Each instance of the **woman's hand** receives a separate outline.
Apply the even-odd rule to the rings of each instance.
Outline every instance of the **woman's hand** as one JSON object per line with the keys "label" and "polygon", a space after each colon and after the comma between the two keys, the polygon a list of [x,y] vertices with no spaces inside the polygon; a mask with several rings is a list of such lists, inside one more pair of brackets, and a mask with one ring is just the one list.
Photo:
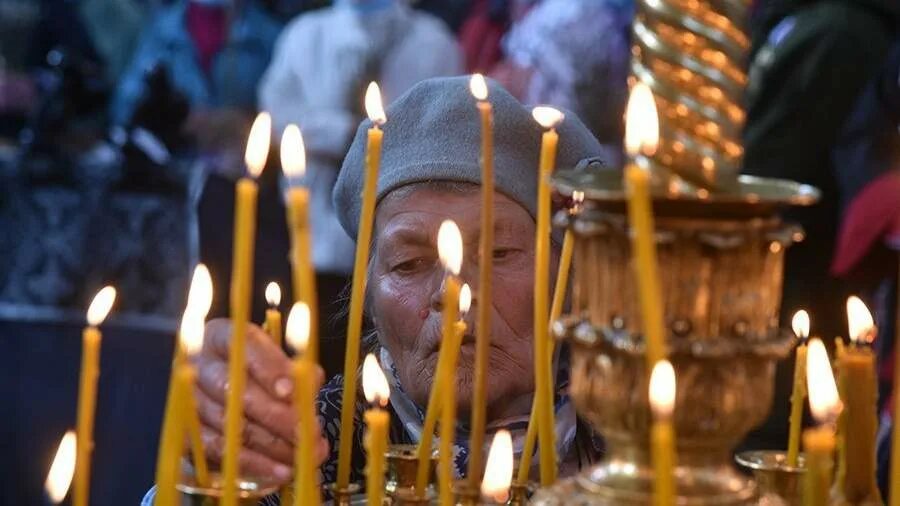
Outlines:
{"label": "woman's hand", "polygon": [[[296,412],[292,405],[293,383],[290,360],[265,332],[251,323],[247,331],[246,348],[247,382],[243,398],[244,424],[239,462],[241,474],[278,483],[286,483],[291,480],[296,424]],[[196,360],[198,371],[196,395],[207,456],[211,464],[219,466],[223,458],[225,441],[224,428],[229,347],[232,326],[228,319],[217,319],[209,322],[206,327],[206,337],[203,348]],[[328,444],[316,427],[319,438],[317,457],[320,463],[328,455]],[[323,374],[320,368],[316,388],[321,386]]]}

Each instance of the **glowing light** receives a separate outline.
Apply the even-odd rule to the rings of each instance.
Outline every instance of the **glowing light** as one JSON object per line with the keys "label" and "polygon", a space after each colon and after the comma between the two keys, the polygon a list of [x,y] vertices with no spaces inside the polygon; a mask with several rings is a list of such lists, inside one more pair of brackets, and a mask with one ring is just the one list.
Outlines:
{"label": "glowing light", "polygon": [[260,112],[254,121],[249,134],[245,154],[245,161],[249,174],[255,178],[261,174],[265,166],[268,156],[271,139],[271,116],[265,112]]}
{"label": "glowing light", "polygon": [[794,315],[792,319],[792,328],[796,336],[801,340],[805,339],[809,336],[810,328],[810,318],[808,312],[805,310],[799,310]]}
{"label": "glowing light", "polygon": [[441,262],[445,269],[456,275],[460,273],[463,257],[463,243],[460,231],[456,223],[451,220],[444,220],[439,228],[437,242],[439,255]]}
{"label": "glowing light", "polygon": [[45,490],[47,495],[53,504],[59,504],[65,497],[71,484],[74,474],[76,458],[76,435],[74,431],[70,430],[63,436],[47,476],[45,484]]}
{"label": "glowing light", "polygon": [[855,296],[850,296],[846,302],[849,333],[850,337],[853,342],[857,344],[869,344],[875,339],[875,327],[872,315],[861,299]]}
{"label": "glowing light", "polygon": [[194,271],[186,305],[187,310],[194,312],[202,319],[205,319],[211,307],[213,294],[213,288],[210,274],[206,266],[202,263],[197,265]]}
{"label": "glowing light", "polygon": [[652,371],[649,384],[649,397],[651,408],[655,415],[662,418],[669,417],[673,413],[676,394],[676,380],[674,370],[670,362],[666,360],[661,360],[656,363]]}
{"label": "glowing light", "polygon": [[111,286],[106,286],[97,293],[91,303],[87,312],[87,321],[90,326],[98,326],[105,320],[115,301],[116,297],[116,289]]}
{"label": "glowing light", "polygon": [[831,423],[836,419],[842,407],[830,362],[823,342],[818,337],[810,340],[807,357],[807,384],[809,401],[812,414],[815,419],[821,423]]}
{"label": "glowing light", "polygon": [[265,298],[269,306],[273,308],[279,306],[281,301],[282,295],[281,290],[279,284],[273,281],[267,284],[265,291]]}
{"label": "glowing light", "polygon": [[488,87],[483,75],[477,73],[472,75],[470,82],[470,90],[472,94],[477,100],[482,101],[487,100],[488,94]]}
{"label": "glowing light", "polygon": [[306,169],[306,158],[305,147],[301,132],[298,126],[294,124],[288,124],[282,135],[280,150],[280,154],[282,169],[286,177],[301,177],[305,175]]}
{"label": "glowing light", "polygon": [[389,399],[390,393],[389,385],[383,371],[374,355],[370,353],[364,359],[362,374],[362,381],[364,394],[367,400],[371,404],[377,403],[382,407],[386,406]]}
{"label": "glowing light", "polygon": [[564,114],[560,111],[552,107],[546,106],[537,106],[532,109],[532,116],[543,128],[548,129],[554,128],[556,126],[564,119]]}
{"label": "glowing light", "polygon": [[463,284],[460,290],[459,299],[459,312],[461,317],[464,317],[469,311],[471,307],[472,297],[472,293],[470,288],[468,284]]}
{"label": "glowing light", "polygon": [[303,303],[295,303],[292,307],[289,313],[286,325],[286,340],[299,354],[305,351],[308,343],[310,331],[310,311],[308,306]]}
{"label": "glowing light", "polygon": [[649,156],[656,152],[659,141],[659,120],[655,100],[652,92],[646,84],[639,82],[632,87],[626,109],[626,122],[625,143],[626,151],[630,156],[634,156],[641,152]]}
{"label": "glowing light", "polygon": [[481,486],[482,495],[490,498],[497,503],[505,504],[507,500],[513,472],[513,447],[510,433],[504,429],[498,431],[494,436],[488,454],[484,476]]}
{"label": "glowing light", "polygon": [[365,96],[365,108],[369,119],[378,126],[384,125],[387,120],[383,106],[379,87],[376,82],[371,82],[368,86]]}
{"label": "glowing light", "polygon": [[181,344],[185,352],[188,356],[192,356],[198,353],[202,349],[205,328],[204,317],[189,308],[184,312],[180,327],[179,336]]}

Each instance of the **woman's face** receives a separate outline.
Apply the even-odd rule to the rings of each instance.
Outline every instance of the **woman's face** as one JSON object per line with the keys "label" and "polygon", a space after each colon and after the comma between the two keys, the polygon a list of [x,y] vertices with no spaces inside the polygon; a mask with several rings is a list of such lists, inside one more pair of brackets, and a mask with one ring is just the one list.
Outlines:
{"label": "woman's face", "polygon": [[[457,397],[460,411],[468,411],[471,404],[474,356],[474,332],[478,306],[478,245],[480,230],[480,193],[477,187],[461,193],[435,190],[424,186],[400,191],[400,196],[390,195],[379,204],[376,216],[372,277],[370,286],[374,320],[383,344],[393,356],[403,387],[419,406],[426,405],[433,378],[441,340],[441,291],[444,274],[436,247],[437,232],[442,220],[453,219],[462,231],[465,256],[460,276],[472,289],[474,300],[466,319],[468,330],[464,337],[459,357]],[[513,404],[527,408],[533,389],[533,283],[535,223],[526,210],[510,199],[498,193],[495,197],[495,230],[493,254],[493,296],[491,316],[491,350],[487,381],[488,418],[508,416]]]}

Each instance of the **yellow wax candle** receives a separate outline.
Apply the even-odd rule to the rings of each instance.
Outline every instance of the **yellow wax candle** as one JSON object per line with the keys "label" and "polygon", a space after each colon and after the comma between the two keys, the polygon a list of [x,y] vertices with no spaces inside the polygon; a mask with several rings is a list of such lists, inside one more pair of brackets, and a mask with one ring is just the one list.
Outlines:
{"label": "yellow wax candle", "polygon": [[490,359],[490,344],[491,334],[493,239],[494,232],[493,201],[494,186],[493,163],[493,116],[491,103],[487,101],[488,87],[482,75],[474,74],[470,83],[471,92],[478,101],[477,106],[481,121],[481,182],[481,216],[479,246],[479,274],[478,297],[479,302],[476,329],[476,343],[473,390],[471,414],[471,434],[469,447],[468,476],[474,484],[478,483],[480,477],[486,418],[486,402],[487,370]]}
{"label": "yellow wax candle", "polygon": [[794,467],[798,466],[798,461],[803,410],[806,394],[806,359],[807,351],[806,340],[809,334],[810,322],[808,313],[804,310],[800,310],[793,316],[792,325],[795,334],[800,340],[796,348],[796,354],[794,372],[794,380],[791,398],[791,409],[789,421],[789,437],[787,449],[787,465]]}
{"label": "yellow wax candle", "polygon": [[839,383],[844,402],[843,422],[844,426],[841,457],[838,467],[838,490],[846,500],[852,503],[873,502],[882,503],[876,479],[876,436],[878,424],[877,415],[877,379],[875,367],[875,354],[869,346],[875,336],[875,329],[871,314],[860,299],[852,297],[847,301],[848,319],[853,345],[845,349],[839,361]]}
{"label": "yellow wax candle", "polygon": [[[550,312],[550,326],[560,317],[565,299],[574,247],[574,234],[568,229],[565,234],[558,270],[556,284]],[[517,481],[522,484],[528,481],[532,457],[537,437],[537,411],[533,405],[529,419],[523,451],[517,476]],[[552,361],[554,346],[554,341],[551,337],[550,342],[551,373],[552,371]],[[551,375],[551,391],[553,388],[553,379]]]}
{"label": "yellow wax candle", "polygon": [[356,252],[351,293],[344,367],[344,380],[343,385],[337,480],[337,487],[345,490],[349,482],[352,447],[353,419],[356,401],[358,364],[368,259],[374,215],[377,183],[383,134],[379,126],[387,122],[382,106],[378,87],[374,82],[369,85],[366,95],[366,109],[373,126],[367,133],[366,167],[361,210],[356,246]]}
{"label": "yellow wax candle", "polygon": [[196,368],[190,362],[186,362],[183,366],[181,373],[181,381],[185,384],[183,399],[185,416],[184,420],[190,444],[196,483],[205,487],[210,485],[208,466],[205,455],[205,447],[202,439],[201,426],[197,405],[193,393],[195,387],[197,374]]}
{"label": "yellow wax candle", "polygon": [[97,384],[99,373],[100,345],[102,336],[97,327],[104,321],[115,300],[116,290],[108,285],[98,292],[88,309],[87,316],[88,325],[83,332],[82,357],[80,373],[77,413],[77,441],[75,481],[75,489],[73,502],[74,506],[87,506],[89,502],[89,495],[91,464],[91,456],[94,442],[93,433],[96,406]]}
{"label": "yellow wax candle", "polygon": [[535,376],[535,394],[534,409],[537,413],[539,446],[541,485],[548,486],[556,480],[556,464],[555,428],[551,370],[551,359],[549,333],[549,280],[551,200],[549,182],[549,178],[554,169],[558,142],[558,135],[553,128],[564,118],[561,112],[549,107],[535,107],[532,112],[534,118],[545,130],[542,141],[538,178],[538,199],[536,223],[535,258],[534,319]]}
{"label": "yellow wax candle", "polygon": [[[222,468],[222,506],[238,506],[237,484],[239,477],[239,454],[243,424],[243,396],[246,380],[246,333],[250,312],[256,228],[256,213],[258,190],[257,185],[253,178],[243,177],[236,184],[235,205],[233,259],[230,293],[230,314],[232,322],[232,333],[229,347],[228,384],[225,411],[225,439]],[[268,155],[271,130],[271,117],[266,113],[260,113],[252,126],[245,155],[245,161],[250,175],[255,178],[262,172]]]}
{"label": "yellow wax candle", "polygon": [[[894,349],[894,375],[893,398],[893,412],[892,419],[894,424],[892,431],[892,445],[890,461],[890,479],[891,487],[889,493],[889,506],[900,506],[900,343],[895,338]],[[898,297],[898,305],[896,315],[898,319],[895,325],[895,329],[900,329],[900,297]],[[898,286],[900,286],[900,278],[898,278]]]}
{"label": "yellow wax candle", "polygon": [[317,467],[315,461],[316,441],[315,437],[316,423],[314,382],[315,374],[315,364],[306,353],[310,332],[310,311],[307,305],[301,302],[294,304],[288,316],[286,332],[287,340],[296,353],[293,365],[295,386],[294,395],[294,408],[297,414],[297,442],[295,446],[295,459],[294,506],[318,505],[321,500],[317,480]]}
{"label": "yellow wax candle", "polygon": [[842,409],[829,359],[823,343],[820,339],[814,338],[809,341],[807,353],[807,390],[812,415],[822,426],[808,429],[803,432],[803,445],[806,471],[803,486],[803,505],[808,506],[825,506],[831,503],[829,499],[833,472],[833,456],[835,445],[833,423]]}
{"label": "yellow wax candle", "polygon": [[309,192],[306,188],[294,185],[294,180],[304,176],[306,168],[305,148],[299,128],[291,123],[284,131],[281,144],[281,157],[282,169],[290,184],[287,194],[287,218],[291,240],[290,254],[295,301],[304,302],[310,309],[310,338],[307,353],[313,362],[318,362],[319,351],[318,334],[318,308],[315,272],[310,256],[312,251],[308,215]]}
{"label": "yellow wax candle", "polygon": [[282,315],[278,308],[281,300],[281,293],[280,286],[275,282],[270,282],[267,286],[265,292],[265,297],[270,308],[266,309],[264,329],[271,337],[276,344],[281,347],[283,342],[282,319]]}
{"label": "yellow wax candle", "polygon": [[[458,347],[448,350],[446,364],[445,375],[437,380],[441,382],[441,398],[439,456],[438,479],[440,504],[452,504],[453,497],[452,488],[454,477],[452,467],[454,453],[453,448],[455,437],[456,415],[456,370],[458,354]],[[453,275],[446,277],[443,301],[443,342],[452,343],[455,339],[456,331],[455,324],[458,314],[458,302],[460,287],[459,281]]]}
{"label": "yellow wax candle", "polygon": [[666,360],[662,360],[655,365],[651,374],[649,388],[649,398],[651,409],[653,413],[653,423],[651,429],[651,458],[654,471],[653,504],[657,506],[671,506],[675,505],[676,489],[674,476],[675,468],[675,438],[672,417],[676,396],[676,381],[673,366]]}
{"label": "yellow wax candle", "polygon": [[363,367],[363,387],[365,396],[371,407],[363,414],[367,429],[365,439],[367,453],[366,476],[366,485],[367,505],[381,505],[383,501],[385,472],[385,465],[390,417],[389,413],[383,409],[387,404],[389,399],[389,385],[374,355],[367,354]]}
{"label": "yellow wax candle", "polygon": [[45,482],[45,493],[51,504],[59,504],[64,500],[72,481],[75,469],[76,451],[76,437],[75,432],[70,430],[63,436],[52,463]]}

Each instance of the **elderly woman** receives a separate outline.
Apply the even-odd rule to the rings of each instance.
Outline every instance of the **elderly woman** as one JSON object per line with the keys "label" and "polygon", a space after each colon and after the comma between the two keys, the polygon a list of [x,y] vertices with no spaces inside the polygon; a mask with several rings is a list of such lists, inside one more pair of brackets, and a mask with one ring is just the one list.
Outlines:
{"label": "elderly woman", "polygon": [[[390,106],[387,112],[369,278],[367,312],[373,330],[367,344],[378,354],[391,384],[391,443],[416,443],[420,436],[424,410],[432,384],[441,336],[441,291],[444,272],[438,260],[436,237],[440,222],[451,217],[462,230],[466,253],[461,276],[477,292],[480,189],[479,134],[476,108],[465,77],[423,81]],[[494,261],[491,342],[487,400],[488,431],[510,428],[520,452],[531,406],[534,386],[532,307],[537,165],[541,131],[526,108],[493,82],[489,94],[495,109],[495,161],[496,173]],[[288,358],[259,327],[250,327],[248,338],[249,379],[245,398],[246,428],[239,462],[243,473],[286,483],[291,477],[295,420],[290,404],[292,385]],[[219,463],[223,446],[223,421],[230,326],[226,320],[210,321],[205,346],[199,358],[198,398],[210,460]],[[353,481],[362,481],[364,458],[362,448],[362,401],[357,406],[353,434],[339,433],[342,379],[339,375],[321,387],[317,401],[322,431],[319,449],[324,483],[336,479],[337,441],[342,437],[354,437]],[[556,402],[558,451],[563,472],[571,472],[596,458],[599,442],[578,420],[565,392],[565,367],[559,367]],[[359,127],[334,191],[335,208],[339,210],[341,224],[352,238],[357,234],[365,140],[368,121]],[[456,470],[465,469],[467,450],[466,423],[471,402],[475,336],[469,332],[463,341],[456,384],[460,415],[456,443]],[[569,115],[560,127],[559,167],[574,167],[579,160],[599,155],[602,148],[578,119]]]}

